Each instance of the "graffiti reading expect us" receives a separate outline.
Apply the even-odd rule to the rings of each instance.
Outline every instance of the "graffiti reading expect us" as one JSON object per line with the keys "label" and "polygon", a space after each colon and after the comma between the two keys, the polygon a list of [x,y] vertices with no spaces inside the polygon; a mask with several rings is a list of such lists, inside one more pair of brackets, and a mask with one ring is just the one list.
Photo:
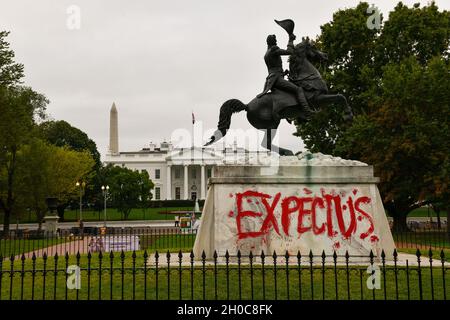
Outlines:
{"label": "graffiti reading expect us", "polygon": [[[228,216],[236,221],[238,240],[262,237],[274,231],[277,235],[287,237],[299,236],[310,232],[316,235],[324,235],[332,239],[340,238],[344,241],[355,236],[362,240],[367,240],[375,244],[379,239],[374,233],[374,225],[370,210],[371,198],[366,196],[358,196],[358,190],[354,189],[350,192],[333,190],[326,192],[323,187],[319,195],[314,194],[310,189],[304,187],[301,195],[283,197],[281,192],[272,195],[252,190],[248,190],[241,193],[229,194],[235,198],[235,211],[230,211]],[[340,242],[335,242],[335,248],[339,248]]]}

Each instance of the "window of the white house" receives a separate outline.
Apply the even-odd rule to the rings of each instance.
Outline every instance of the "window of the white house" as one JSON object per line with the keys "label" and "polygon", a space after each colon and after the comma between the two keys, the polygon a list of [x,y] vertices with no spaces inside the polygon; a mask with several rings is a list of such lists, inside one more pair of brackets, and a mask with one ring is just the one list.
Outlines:
{"label": "window of the white house", "polygon": [[180,168],[175,168],[175,179],[180,179],[181,177],[181,172]]}
{"label": "window of the white house", "polygon": [[196,179],[197,173],[196,168],[193,168],[191,169],[192,179]]}
{"label": "window of the white house", "polygon": [[160,187],[155,187],[155,200],[160,200],[161,196],[160,191]]}
{"label": "window of the white house", "polygon": [[155,169],[155,179],[160,179],[160,169]]}
{"label": "window of the white house", "polygon": [[175,198],[176,200],[180,200],[181,198],[181,188],[179,187],[175,187]]}

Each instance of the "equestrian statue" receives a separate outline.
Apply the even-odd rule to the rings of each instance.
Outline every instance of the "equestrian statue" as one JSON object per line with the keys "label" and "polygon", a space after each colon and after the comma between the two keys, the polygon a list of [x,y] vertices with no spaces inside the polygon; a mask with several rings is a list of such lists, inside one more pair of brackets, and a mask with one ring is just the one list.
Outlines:
{"label": "equestrian statue", "polygon": [[[273,145],[272,141],[281,120],[286,119],[290,124],[292,119],[296,119],[298,124],[308,122],[322,107],[334,103],[343,104],[345,109],[343,118],[350,121],[353,117],[352,110],[348,104],[346,98],[341,94],[329,94],[327,86],[320,73],[310,61],[327,61],[327,55],[317,49],[309,38],[304,38],[297,46],[293,43],[296,38],[294,34],[294,22],[289,19],[275,22],[288,32],[289,38],[287,49],[282,49],[277,46],[277,40],[275,35],[268,35],[267,40],[267,50],[264,57],[268,72],[263,91],[247,104],[237,99],[230,99],[223,104],[220,110],[218,128],[205,146],[212,144],[225,136],[230,127],[232,114],[242,111],[246,111],[248,120],[254,128],[266,131],[262,142],[262,146],[281,155],[293,155],[292,151]],[[289,55],[289,70],[283,71],[281,55]],[[284,78],[288,74],[288,81]]]}

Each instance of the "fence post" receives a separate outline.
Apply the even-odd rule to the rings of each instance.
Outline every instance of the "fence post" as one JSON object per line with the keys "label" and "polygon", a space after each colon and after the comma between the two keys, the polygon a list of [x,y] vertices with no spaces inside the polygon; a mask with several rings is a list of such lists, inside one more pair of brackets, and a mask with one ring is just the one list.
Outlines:
{"label": "fence post", "polygon": [[290,300],[290,296],[289,277],[289,254],[288,250],[286,250],[285,255],[286,277],[286,286],[287,300]]}
{"label": "fence post", "polygon": [[133,250],[132,255],[132,268],[133,286],[133,300],[135,300],[135,294],[136,276],[136,254],[135,250]]}
{"label": "fence post", "polygon": [[87,291],[88,289],[87,296],[87,300],[90,300],[90,291],[91,273],[91,262],[92,256],[90,251],[89,249],[87,256],[88,263],[87,268],[87,277],[88,275],[87,284]]}
{"label": "fence post", "polygon": [[54,284],[53,300],[56,300],[57,292],[57,284],[58,266],[58,259],[59,257],[57,251],[56,254],[54,256],[54,281],[53,286]]}
{"label": "fence post", "polygon": [[147,268],[148,258],[148,254],[146,249],[145,248],[143,256],[144,260],[144,300],[147,300],[147,273],[148,269]]}
{"label": "fence post", "polygon": [[254,278],[253,261],[253,255],[252,251],[250,251],[249,256],[250,272],[251,296],[251,300],[254,300],[254,282],[253,276]]}
{"label": "fence post", "polygon": [[421,253],[419,249],[417,249],[416,253],[418,264],[418,276],[419,286],[420,300],[423,300],[423,295],[422,280],[421,263]]}
{"label": "fence post", "polygon": [[110,262],[110,296],[110,300],[113,300],[113,282],[114,264],[113,266],[114,260],[114,254],[112,250],[110,250],[109,258]]}
{"label": "fence post", "polygon": [[191,300],[195,299],[194,298],[194,288],[193,290],[194,284],[194,259],[195,257],[193,252],[191,249],[190,258],[190,263],[191,281]]}
{"label": "fence post", "polygon": [[179,283],[179,300],[183,299],[182,298],[182,261],[183,255],[181,250],[180,248],[178,255],[178,265]]}
{"label": "fence post", "polygon": [[205,252],[203,249],[201,258],[202,260],[202,278],[203,300],[206,300],[206,286],[205,275],[206,269],[205,271],[206,256]]}
{"label": "fence post", "polygon": [[382,261],[383,279],[383,284],[384,296],[384,300],[387,300],[387,296],[386,279],[386,268],[385,259],[386,257],[384,249],[382,249],[381,256]]}
{"label": "fence post", "polygon": [[334,249],[333,255],[333,259],[334,273],[335,291],[335,299],[338,300],[339,300],[338,291],[337,271],[337,254],[335,250]]}
{"label": "fence post", "polygon": [[396,300],[400,299],[399,298],[398,291],[398,271],[397,266],[398,254],[396,249],[395,248],[393,254],[394,264],[394,268],[395,284]]}
{"label": "fence post", "polygon": [[24,285],[25,267],[25,257],[24,253],[22,253],[21,260],[21,300],[23,300],[23,293]]}
{"label": "fence post", "polygon": [[14,269],[14,259],[15,259],[13,254],[11,254],[10,259],[10,295],[9,299],[12,300],[13,292],[13,287]]}
{"label": "fence post", "polygon": [[238,269],[238,288],[239,300],[242,300],[242,296],[241,279],[241,252],[239,249],[237,253]]}
{"label": "fence post", "polygon": [[98,273],[99,281],[99,285],[98,300],[101,300],[102,294],[101,296],[102,288],[102,268],[103,254],[101,250],[98,255],[99,264]]}
{"label": "fence post", "polygon": [[167,266],[167,300],[170,300],[170,261],[171,255],[169,250],[168,249],[166,254]]}
{"label": "fence post", "polygon": [[[76,255],[76,264],[79,269],[80,266],[80,255],[79,250]],[[76,300],[80,299],[79,298],[79,291],[77,288],[76,293]],[[80,275],[81,277],[81,274]]]}
{"label": "fence post", "polygon": [[298,275],[298,279],[299,285],[298,283],[299,295],[299,300],[302,300],[302,283],[301,266],[301,255],[300,250],[298,250],[297,255],[297,265]]}
{"label": "fence post", "polygon": [[[445,256],[444,251],[442,248],[440,255],[441,261],[442,275],[443,293],[444,300],[446,300],[446,289],[445,272],[446,274],[445,265]],[[1,275],[0,277],[0,285],[1,283]],[[447,221],[447,223],[450,223],[450,221]],[[0,261],[1,263],[1,258]]]}
{"label": "fence post", "polygon": [[264,250],[262,250],[261,255],[261,261],[262,273],[262,277],[263,295],[263,300],[267,299],[266,298],[265,281],[265,257]]}
{"label": "fence post", "polygon": [[159,255],[157,249],[154,256],[155,256],[155,297],[157,301],[159,297],[158,291],[159,273],[158,269],[159,259]]}
{"label": "fence post", "polygon": [[313,254],[311,249],[310,248],[309,256],[310,274],[310,278],[311,296],[311,300],[314,300],[314,289],[313,272],[314,272],[313,265]]}
{"label": "fence post", "polygon": [[349,301],[351,299],[350,292],[350,281],[349,276],[350,278],[349,265],[349,260],[350,256],[349,255],[348,250],[346,250],[345,257],[346,270],[346,274],[347,292],[347,297]]}
{"label": "fence post", "polygon": [[325,252],[323,249],[321,257],[322,259],[322,300],[325,300],[325,261],[326,257]]}
{"label": "fence post", "polygon": [[219,299],[218,298],[217,285],[217,261],[218,255],[216,250],[215,250],[213,255],[214,263],[214,280],[215,300]]}
{"label": "fence post", "polygon": [[121,300],[124,300],[124,277],[125,269],[124,271],[125,254],[123,250],[122,250],[120,255],[121,265]]}
{"label": "fence post", "polygon": [[369,254],[370,260],[371,270],[372,282],[373,287],[372,290],[372,297],[374,301],[375,299],[375,288],[374,283],[375,285],[375,280],[374,273],[375,275],[374,264],[374,254],[372,250],[371,249]]}
{"label": "fence post", "polygon": [[432,250],[430,247],[428,254],[429,256],[430,272],[431,288],[431,292],[432,300],[434,300],[434,287],[433,272],[432,257],[433,255]]}

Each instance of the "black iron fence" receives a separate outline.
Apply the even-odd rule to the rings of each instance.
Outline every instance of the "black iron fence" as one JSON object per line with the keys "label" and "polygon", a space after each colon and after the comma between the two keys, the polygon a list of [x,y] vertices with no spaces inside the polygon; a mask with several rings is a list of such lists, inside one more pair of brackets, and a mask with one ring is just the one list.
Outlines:
{"label": "black iron fence", "polygon": [[152,227],[116,228],[101,228],[87,227],[82,230],[79,228],[63,229],[54,234],[36,230],[30,231],[10,231],[6,237],[0,238],[0,255],[4,257],[17,256],[24,254],[26,258],[30,258],[34,254],[38,257],[42,257],[45,252],[49,257],[56,254],[63,255],[67,253],[70,255],[100,252],[119,251],[146,250],[153,253],[155,250],[177,252],[180,250],[189,252],[192,248],[196,237],[196,229],[175,227],[158,228]]}
{"label": "black iron fence", "polygon": [[235,255],[215,253],[209,261],[204,253],[198,258],[192,253],[149,252],[145,251],[100,252],[83,254],[79,253],[74,256],[56,254],[51,256],[44,253],[41,258],[34,254],[28,259],[24,254],[18,257],[12,255],[6,259],[0,259],[0,300],[145,300],[149,299],[180,300],[200,299],[207,300],[223,299],[274,300],[357,300],[368,299],[379,300],[448,300],[450,279],[449,264],[444,251],[437,252],[430,250],[424,254],[419,250],[413,255],[405,256],[394,251],[390,260],[383,251],[378,259],[371,253],[366,256],[350,256],[347,252],[343,255],[310,254],[282,255],[264,253],[243,255],[239,252]]}

